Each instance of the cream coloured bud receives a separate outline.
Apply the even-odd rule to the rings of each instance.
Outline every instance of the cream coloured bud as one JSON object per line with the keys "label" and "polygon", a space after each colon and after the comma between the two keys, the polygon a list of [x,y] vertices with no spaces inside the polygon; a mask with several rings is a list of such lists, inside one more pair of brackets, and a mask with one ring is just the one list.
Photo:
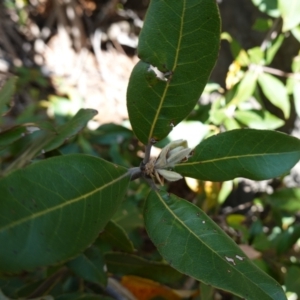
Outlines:
{"label": "cream coloured bud", "polygon": [[176,147],[173,151],[173,152],[167,159],[167,167],[172,167],[177,163],[181,162],[183,159],[188,158],[189,154],[190,154],[191,150],[192,149],[188,148],[181,149],[176,152],[174,150],[178,149]]}
{"label": "cream coloured bud", "polygon": [[171,171],[163,169],[157,169],[156,171],[163,177],[167,180],[170,181],[176,181],[182,178],[183,178],[180,174],[173,171]]}
{"label": "cream coloured bud", "polygon": [[181,139],[171,142],[163,148],[159,156],[156,161],[155,166],[156,169],[158,169],[170,167],[174,165],[182,160],[187,157],[191,150],[188,146],[186,140]]}

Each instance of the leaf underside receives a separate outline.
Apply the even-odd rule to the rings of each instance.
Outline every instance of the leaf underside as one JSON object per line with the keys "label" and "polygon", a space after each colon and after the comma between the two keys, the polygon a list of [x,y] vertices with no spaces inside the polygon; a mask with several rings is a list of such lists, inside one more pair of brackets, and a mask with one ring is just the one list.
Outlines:
{"label": "leaf underside", "polygon": [[[134,68],[130,78],[127,93],[127,104],[129,115],[133,130],[140,141],[146,144],[152,139],[159,140],[163,138],[181,121],[188,115],[195,105],[201,94],[207,81],[216,59],[219,47],[220,23],[217,6],[214,0],[184,0],[180,1],[166,0],[152,0],[148,9],[143,28],[139,38],[138,53],[141,60]],[[152,70],[151,66],[156,68],[163,73],[159,76]]]}
{"label": "leaf underside", "polygon": [[126,169],[112,164],[101,159],[86,155],[72,154],[48,159],[12,173],[0,181],[1,198],[0,203],[0,272],[16,272],[32,269],[36,267],[57,263],[73,257],[86,248],[93,242],[117,209],[123,197],[129,181]]}
{"label": "leaf underside", "polygon": [[162,192],[151,191],[146,201],[144,213],[146,229],[150,237],[165,260],[173,267],[179,271],[195,278],[205,283],[231,292],[248,300],[257,300],[286,299],[285,295],[279,284],[252,263],[235,243],[208,216],[196,206],[178,197]]}
{"label": "leaf underside", "polygon": [[194,150],[194,154],[187,162],[179,164],[175,166],[175,171],[182,175],[202,180],[219,181],[224,181],[233,179],[237,177],[243,177],[255,180],[264,180],[280,176],[291,169],[300,160],[300,142],[298,139],[285,134],[273,131],[265,130],[244,129],[242,130],[234,130],[219,134],[208,138],[199,144]]}

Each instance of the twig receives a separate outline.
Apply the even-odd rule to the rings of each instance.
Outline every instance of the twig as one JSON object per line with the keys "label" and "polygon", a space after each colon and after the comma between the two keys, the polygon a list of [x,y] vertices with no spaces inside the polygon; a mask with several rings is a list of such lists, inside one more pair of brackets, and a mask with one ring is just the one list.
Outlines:
{"label": "twig", "polygon": [[142,165],[146,165],[149,162],[150,158],[151,149],[152,147],[156,142],[157,141],[153,138],[151,138],[148,144],[147,146],[146,144],[145,151],[145,155],[142,163],[144,164]]}
{"label": "twig", "polygon": [[135,179],[143,177],[143,173],[144,174],[140,167],[132,167],[134,168],[130,168],[128,171],[128,173],[130,176],[131,181],[135,180]]}
{"label": "twig", "polygon": [[257,71],[259,73],[264,72],[268,73],[282,77],[288,78],[292,78],[292,77],[296,79],[300,80],[300,74],[298,73],[291,73],[285,72],[281,70],[265,66],[253,64],[252,63],[249,67],[249,70]]}
{"label": "twig", "polygon": [[264,51],[265,51],[267,47],[269,42],[273,40],[278,36],[279,28],[281,25],[281,18],[276,18],[278,19],[275,19],[272,25],[272,26],[265,37],[260,47],[261,50]]}

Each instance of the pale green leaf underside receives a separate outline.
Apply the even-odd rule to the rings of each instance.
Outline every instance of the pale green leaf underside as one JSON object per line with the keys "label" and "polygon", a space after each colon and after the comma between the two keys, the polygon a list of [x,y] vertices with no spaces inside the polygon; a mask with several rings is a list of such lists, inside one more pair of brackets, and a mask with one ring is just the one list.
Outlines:
{"label": "pale green leaf underside", "polygon": [[182,199],[170,194],[156,192],[152,191],[149,195],[146,201],[144,213],[146,228],[150,237],[165,260],[173,267],[183,273],[193,277],[205,283],[231,292],[248,300],[267,300],[275,299],[280,300],[286,299],[285,295],[279,284],[253,264],[233,241],[202,211],[194,205]]}
{"label": "pale green leaf underside", "polygon": [[[146,145],[151,138],[158,140],[163,138],[181,121],[185,118],[194,107],[204,88],[215,62],[219,47],[220,23],[217,6],[214,0],[184,0],[180,1],[166,0],[152,0],[148,9],[144,25],[139,39],[138,54],[141,60],[132,71],[127,92],[127,106],[132,127],[137,137]],[[149,69],[151,64],[165,74],[162,79],[158,78],[154,72]]]}
{"label": "pale green leaf underside", "polygon": [[237,177],[243,177],[255,180],[263,180],[280,176],[291,169],[300,160],[300,141],[296,138],[278,132],[266,130],[243,129],[241,130],[234,130],[219,134],[206,139],[195,148],[193,156],[186,162],[175,166],[174,170],[182,175],[203,180],[218,181],[223,181],[230,180]]}
{"label": "pale green leaf underside", "polygon": [[73,154],[49,159],[32,165],[22,170],[17,170],[0,181],[1,198],[0,203],[0,272],[16,272],[59,262],[73,257],[83,250],[93,242],[117,209],[123,197],[129,181],[128,170],[92,156]]}

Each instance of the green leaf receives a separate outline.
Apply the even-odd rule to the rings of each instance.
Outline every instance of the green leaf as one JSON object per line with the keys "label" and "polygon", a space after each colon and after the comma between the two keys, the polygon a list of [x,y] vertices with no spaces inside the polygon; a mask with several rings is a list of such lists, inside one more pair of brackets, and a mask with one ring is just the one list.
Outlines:
{"label": "green leaf", "polygon": [[267,196],[266,200],[270,205],[279,209],[287,212],[294,213],[298,212],[300,209],[300,200],[299,202],[300,196],[300,188],[287,188],[276,191],[272,194]]}
{"label": "green leaf", "polygon": [[299,43],[300,41],[300,26],[296,26],[298,27],[294,27],[291,31],[291,32],[295,38],[296,38]]}
{"label": "green leaf", "polygon": [[180,273],[165,263],[155,262],[144,259],[138,256],[126,254],[118,253],[108,253],[105,255],[105,259],[107,266],[109,272],[120,276],[129,275],[133,275],[138,276],[160,282],[164,284],[169,284],[173,283],[182,279],[184,275]]}
{"label": "green leaf", "polygon": [[300,72],[300,55],[295,56],[293,59],[292,66],[292,70],[295,74],[296,73]]}
{"label": "green leaf", "polygon": [[101,286],[106,286],[107,282],[107,278],[106,273],[104,270],[104,259],[99,249],[95,247],[91,247],[86,250],[84,254],[81,254],[67,264],[70,269],[78,276],[82,278],[87,281],[103,285]]}
{"label": "green leaf", "polygon": [[122,200],[129,181],[126,169],[92,156],[74,154],[52,158],[34,164],[24,169],[15,171],[0,181],[1,198],[0,203],[0,272],[18,272],[67,260],[75,256],[89,246],[96,238],[115,212]]}
{"label": "green leaf", "polygon": [[[176,2],[172,0],[154,0],[150,3],[143,28],[139,37],[138,54],[141,59],[133,69],[129,82],[127,93],[127,105],[131,124],[134,132],[140,141],[147,145],[151,138],[159,140],[167,136],[171,129],[187,116],[196,104],[204,88],[216,60],[219,47],[220,29],[220,21],[217,6],[214,0],[185,0]],[[157,68],[161,72],[157,75],[153,68]]]}
{"label": "green leaf", "polygon": [[22,167],[28,163],[31,159],[40,154],[43,154],[47,152],[57,148],[63,144],[67,140],[75,135],[86,126],[86,123],[96,115],[98,111],[91,109],[80,109],[74,117],[70,121],[54,130],[56,132],[49,132],[45,130],[41,130],[32,134],[33,140],[27,148],[17,158],[14,162],[10,164],[8,168],[4,172],[4,174],[8,174],[10,172],[14,170]]}
{"label": "green leaf", "polygon": [[266,51],[266,63],[267,65],[271,63],[276,54],[281,46],[284,40],[284,36],[285,35],[281,34],[273,41],[272,40],[272,44]]}
{"label": "green leaf", "polygon": [[279,8],[283,21],[283,29],[282,27],[283,32],[285,32],[292,29],[297,26],[300,22],[300,1],[298,0],[288,0],[290,1],[282,0],[278,0]]}
{"label": "green leaf", "polygon": [[0,116],[4,114],[5,113],[7,109],[6,108],[10,101],[15,91],[15,89],[17,77],[12,77],[8,79],[0,91]]}
{"label": "green leaf", "polygon": [[256,87],[257,78],[258,76],[256,72],[252,71],[247,71],[238,86],[237,89],[236,93],[234,97],[230,102],[230,104],[238,105],[242,102],[249,99],[253,94]]}
{"label": "green leaf", "polygon": [[133,230],[138,227],[143,227],[144,225],[142,215],[138,209],[136,202],[132,201],[131,197],[127,197],[126,201],[123,201],[120,206],[116,213],[115,213],[113,217],[113,221],[117,223],[117,225],[121,226],[127,233],[132,231]]}
{"label": "green leaf", "polygon": [[250,62],[260,65],[260,64],[264,64],[265,61],[264,57],[264,53],[260,47],[255,47],[248,50],[247,51],[248,54],[250,59]]}
{"label": "green leaf", "polygon": [[258,78],[258,81],[261,87],[263,92],[270,102],[277,107],[282,110],[283,114],[286,119],[289,117],[290,113],[290,104],[286,89],[283,83],[278,79],[274,76],[269,74],[263,73],[261,73]]}
{"label": "green leaf", "polygon": [[249,127],[255,129],[276,129],[284,125],[284,121],[267,111],[263,110],[237,110],[234,115],[237,120],[243,124],[244,124]]}
{"label": "green leaf", "polygon": [[96,110],[92,109],[80,109],[76,114],[70,121],[56,129],[56,134],[47,144],[43,149],[43,152],[47,152],[57,148],[62,145],[65,141],[75,135],[86,126],[87,122],[94,117],[98,113]]}
{"label": "green leaf", "polygon": [[204,212],[194,205],[176,196],[163,192],[151,191],[146,201],[144,213],[145,223],[148,234],[165,260],[173,267],[181,272],[197,279],[205,283],[221,289],[229,291],[248,300],[257,300],[286,299],[285,295],[279,284],[253,264],[236,244]]}
{"label": "green leaf", "polygon": [[300,81],[294,81],[293,91],[294,103],[296,112],[299,118],[300,116]]}
{"label": "green leaf", "polygon": [[214,300],[214,288],[212,286],[204,284],[202,281],[200,284],[201,298],[207,300]]}
{"label": "green leaf", "polygon": [[229,132],[229,130],[240,129],[241,127],[239,123],[233,118],[225,118],[223,121],[224,126]]}
{"label": "green leaf", "polygon": [[278,0],[252,0],[253,4],[258,7],[259,10],[267,14],[272,17],[276,18],[280,16],[280,13],[278,7]]}
{"label": "green leaf", "polygon": [[269,30],[271,25],[270,23],[271,23],[270,19],[261,18],[257,18],[255,21],[255,22],[252,27],[253,30],[261,31],[265,31]]}
{"label": "green leaf", "polygon": [[297,225],[292,225],[280,234],[278,236],[273,242],[273,248],[276,248],[278,254],[282,254],[286,253],[290,250],[292,249],[293,245],[295,245],[300,237],[300,226],[299,224]]}
{"label": "green leaf", "polygon": [[300,293],[300,269],[298,265],[292,265],[287,268],[286,276],[285,278],[285,282],[286,290],[290,292],[295,292],[298,296]]}
{"label": "green leaf", "polygon": [[132,131],[127,128],[123,127],[123,126],[111,123],[107,123],[109,124],[104,124],[99,127],[94,131],[91,132],[92,136],[92,141],[102,145],[113,145],[122,143],[123,141],[132,137],[133,135]]}
{"label": "green leaf", "polygon": [[134,248],[132,243],[128,237],[124,229],[113,221],[109,221],[104,230],[101,234],[100,237],[105,240],[111,245],[115,248],[119,250],[132,253],[133,251],[134,253]]}
{"label": "green leaf", "polygon": [[185,176],[192,177],[203,180],[218,181],[224,181],[239,177],[243,177],[255,180],[263,180],[279,176],[287,172],[297,163],[300,158],[300,141],[296,138],[289,136],[285,134],[273,131],[249,129],[243,129],[241,130],[234,130],[216,135],[208,138],[198,145],[195,149],[192,157],[188,161],[175,166],[175,171]]}
{"label": "green leaf", "polygon": [[2,149],[8,146],[14,142],[20,139],[26,135],[31,133],[31,128],[35,128],[39,130],[39,128],[34,124],[21,124],[23,125],[18,125],[1,132],[0,133],[0,149]]}

